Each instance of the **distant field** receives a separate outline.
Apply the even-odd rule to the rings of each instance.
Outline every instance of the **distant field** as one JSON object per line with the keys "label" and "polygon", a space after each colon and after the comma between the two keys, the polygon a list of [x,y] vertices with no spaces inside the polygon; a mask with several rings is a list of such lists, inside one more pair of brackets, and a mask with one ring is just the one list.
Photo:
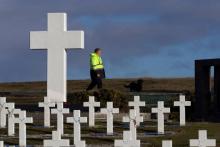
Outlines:
{"label": "distant field", "polygon": [[[143,89],[145,91],[185,91],[194,92],[194,79],[192,78],[163,78],[159,79],[149,78],[143,78],[144,82]],[[0,92],[9,91],[22,91],[26,92],[33,91],[39,92],[37,91],[45,92],[46,90],[46,82],[24,82],[22,83],[1,83],[0,86]],[[136,79],[106,79],[108,80],[104,80],[104,88],[111,89],[115,89],[124,92],[129,91],[123,86],[133,81],[138,80]],[[72,81],[68,81],[68,92],[73,92],[85,90],[89,83],[89,80],[70,80]]]}

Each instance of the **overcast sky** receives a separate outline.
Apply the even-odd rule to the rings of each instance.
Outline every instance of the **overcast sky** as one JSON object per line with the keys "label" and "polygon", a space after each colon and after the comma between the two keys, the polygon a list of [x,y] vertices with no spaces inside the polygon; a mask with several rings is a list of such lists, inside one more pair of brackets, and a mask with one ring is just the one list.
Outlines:
{"label": "overcast sky", "polygon": [[108,78],[149,77],[186,77],[194,75],[194,60],[204,58],[220,58],[220,0],[116,0],[0,0],[0,78],[0,82],[46,80],[47,69],[46,68],[47,54],[46,50],[40,51],[34,51],[29,49],[29,31],[41,31],[47,29],[47,13],[52,12],[66,12],[68,16],[68,30],[85,30],[85,50],[77,49],[68,51],[68,79],[85,79],[89,78],[89,54],[94,48],[98,47],[103,48],[104,52],[103,59],[105,63],[107,75]]}

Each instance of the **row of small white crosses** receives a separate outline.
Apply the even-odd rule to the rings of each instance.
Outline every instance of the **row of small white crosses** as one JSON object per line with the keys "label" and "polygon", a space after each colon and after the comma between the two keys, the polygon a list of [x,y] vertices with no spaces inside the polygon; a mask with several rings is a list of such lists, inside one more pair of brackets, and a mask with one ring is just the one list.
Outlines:
{"label": "row of small white crosses", "polygon": [[[152,108],[152,113],[157,113],[158,125],[158,133],[160,134],[164,134],[164,114],[166,113],[170,113],[170,108],[165,108],[164,106],[164,102],[162,101],[158,101],[158,108]],[[178,106],[180,109],[180,126],[185,126],[186,124],[186,113],[185,109],[187,109],[184,107],[189,106],[191,106],[191,102],[190,101],[186,101],[185,99],[185,95],[180,95],[180,100],[174,102],[174,106]]]}
{"label": "row of small white crosses", "polygon": [[[112,134],[113,132],[113,113],[119,113],[119,109],[117,108],[113,108],[113,104],[112,102],[108,102],[107,104],[107,108],[105,109],[101,109],[101,113],[103,113],[107,115],[107,134]],[[163,102],[158,102],[158,108],[152,108],[152,113],[157,113],[158,115],[158,133],[164,133],[164,113],[169,113],[171,109],[167,108],[164,108],[164,106]],[[89,126],[91,127],[95,126],[95,107],[100,107],[100,102],[96,102],[94,97],[90,95],[89,100],[89,102],[84,102],[84,107],[89,107]],[[63,114],[68,113],[69,113],[69,110],[63,108],[63,103],[58,103],[57,105],[57,109],[52,109],[52,114],[57,114],[57,120],[58,118],[57,126],[60,130],[62,135],[63,133]],[[174,106],[179,106],[180,108],[180,125],[183,126],[185,125],[185,106],[190,106],[192,102],[188,101],[185,101],[185,97],[186,96],[182,95],[180,97],[180,101],[176,101],[174,102]],[[45,110],[44,117],[44,123],[45,127],[50,127],[50,108],[55,106],[55,103],[50,103],[48,99],[44,98],[44,103],[39,103],[39,107],[44,107],[44,112]],[[135,96],[133,102],[129,102],[129,106],[134,107],[135,112],[136,110],[136,114],[139,118],[140,114],[140,107],[144,107],[145,106],[145,102],[141,102],[139,96]],[[139,126],[140,122],[138,120],[135,125]]]}
{"label": "row of small white crosses", "polygon": [[[216,139],[208,139],[207,136],[207,130],[199,130],[199,138],[197,139],[190,139],[189,144],[190,142],[190,147],[216,147]],[[162,143],[162,147],[172,147],[172,140],[164,140]]]}
{"label": "row of small white crosses", "polygon": [[[5,128],[6,126],[6,118],[8,115],[8,136],[13,136],[15,133],[15,124],[18,123],[19,125],[19,146],[26,146],[26,123],[33,123],[33,119],[31,118],[26,117],[26,111],[22,111],[19,109],[15,109],[15,107],[14,103],[7,103],[5,97],[1,97],[0,100],[0,116],[1,128]],[[18,116],[16,119],[15,115],[18,114]]]}
{"label": "row of small white crosses", "polygon": [[[123,119],[124,122],[130,122],[130,134],[131,138],[136,138],[136,127],[133,127],[137,125],[135,124],[138,123],[143,122],[143,118],[139,116],[137,116],[138,113],[134,110],[130,110],[130,116],[129,118],[125,117]],[[77,131],[75,132],[74,133],[74,138],[76,138],[75,142],[80,142],[80,125],[80,120],[78,124],[76,122],[78,121],[75,121],[74,124],[75,127],[73,128],[79,128],[79,129],[74,129]],[[19,115],[19,117],[21,116],[22,119],[17,120],[17,123],[22,124],[20,125],[21,127],[19,128],[25,128],[27,126],[24,124],[29,122],[24,122],[26,115],[26,111],[25,113],[21,113],[21,115]],[[74,122],[69,120],[73,119],[77,120],[75,119],[81,120],[80,115],[80,111],[76,111],[78,110],[74,111],[74,118],[69,118],[68,117],[69,121],[67,121],[71,123]],[[62,112],[61,109],[63,108],[63,104],[59,102],[57,111],[54,113]],[[27,136],[22,134],[26,134],[26,132],[25,132],[20,134],[21,138],[23,138]],[[113,106],[113,104],[109,103],[107,107],[108,108],[114,107]],[[128,133],[124,132],[125,135],[128,136]],[[22,142],[19,144],[25,144],[23,143],[25,142],[20,141]],[[92,99],[91,97],[89,98],[94,100],[94,96]],[[139,142],[137,140],[133,140],[135,143],[135,141]],[[23,140],[27,140],[25,139],[27,138],[23,139]],[[63,113],[59,114],[61,115]],[[137,97],[136,100],[137,102]],[[103,111],[105,110],[104,108]],[[86,119],[85,117],[84,120]],[[61,126],[63,125],[58,125]],[[3,105],[2,103],[1,105]],[[62,118],[61,120],[63,120]],[[84,122],[86,122],[85,120]],[[25,143],[26,144],[26,141]]]}
{"label": "row of small white crosses", "polygon": [[[158,117],[158,133],[163,134],[164,134],[164,113],[170,113],[170,108],[166,108],[164,107],[164,103],[163,101],[159,101],[158,104],[158,108],[152,108],[152,113],[157,113]],[[180,95],[180,100],[174,102],[174,106],[179,106],[180,108],[180,126],[185,126],[186,122],[185,119],[185,107],[187,106],[191,106],[191,102],[190,101],[186,101],[184,95]],[[140,107],[144,107],[145,106],[145,102],[141,101],[139,96],[135,96],[133,102],[129,102],[129,106],[134,108],[134,109],[136,113],[135,115],[137,117],[135,126],[139,126],[141,118],[140,113]],[[130,115],[132,115],[132,112],[130,112]]]}
{"label": "row of small white crosses", "polygon": [[[63,140],[61,139],[61,135],[64,134],[64,125],[63,127],[64,118],[63,114],[67,114],[69,113],[69,109],[63,107],[63,103],[57,102],[59,103],[52,103],[45,97],[43,103],[39,103],[39,107],[44,107],[44,112],[45,110],[44,117],[47,120],[44,120],[44,125],[47,127],[51,126],[50,125],[50,108],[55,106],[56,104],[57,106],[57,108],[51,109],[51,113],[57,115],[57,131],[54,131],[52,134],[52,140],[45,140],[44,142],[44,146],[58,146],[64,142],[66,144],[67,144],[67,140]],[[83,147],[86,145],[85,141],[82,141],[81,138],[81,127],[80,123],[87,123],[87,118],[85,117],[80,117],[80,110],[74,110],[73,113],[73,117],[68,117],[67,119],[67,123],[73,123],[74,127],[74,145],[77,147]]]}
{"label": "row of small white crosses", "polygon": [[[80,110],[74,110],[73,113],[73,117],[67,117],[67,123],[73,123],[74,127],[73,126],[74,134],[74,145],[77,147],[85,147],[86,145],[85,141],[82,141],[81,138],[81,127],[80,123],[87,123],[87,118],[85,117],[81,117],[80,114]],[[61,139],[62,131],[59,127],[60,127],[63,125],[59,125],[57,129],[57,131],[53,131],[52,134],[52,139],[50,140],[44,140],[44,146],[51,146],[56,147],[65,146],[69,146],[69,140],[65,140]],[[62,106],[63,105],[59,104],[61,106],[57,106],[59,107],[59,110]],[[63,113],[60,113],[60,114],[61,115]],[[63,115],[62,118],[63,120]],[[60,112],[62,111],[58,111]],[[61,122],[61,119],[60,120]]]}

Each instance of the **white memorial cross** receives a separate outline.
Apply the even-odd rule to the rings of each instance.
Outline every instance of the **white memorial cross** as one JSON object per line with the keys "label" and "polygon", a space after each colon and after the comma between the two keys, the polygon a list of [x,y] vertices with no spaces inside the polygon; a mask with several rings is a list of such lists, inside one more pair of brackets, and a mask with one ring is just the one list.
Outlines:
{"label": "white memorial cross", "polygon": [[7,112],[6,102],[6,98],[4,97],[0,97],[0,128],[5,128],[6,126],[6,118],[8,111]]}
{"label": "white memorial cross", "polygon": [[199,130],[199,139],[191,139],[190,142],[190,147],[216,147],[216,140],[214,139],[207,139],[207,130]]}
{"label": "white memorial cross", "polygon": [[64,134],[64,118],[63,114],[67,114],[69,113],[69,109],[67,108],[63,108],[63,103],[57,103],[57,108],[53,109],[51,109],[51,113],[54,114],[58,115],[57,116],[57,131],[58,131],[62,134],[60,135]]}
{"label": "white memorial cross", "polygon": [[180,126],[185,126],[186,124],[186,118],[185,117],[186,113],[185,109],[187,109],[184,107],[189,106],[191,106],[191,102],[190,101],[186,101],[185,99],[185,95],[180,95],[180,100],[179,101],[175,101],[174,104],[174,106],[179,106],[180,110]]}
{"label": "white memorial cross", "polygon": [[55,103],[51,102],[49,102],[49,100],[46,96],[44,99],[44,102],[40,102],[39,105],[39,107],[43,107],[44,109],[44,126],[46,127],[50,127],[50,113],[51,113],[50,109],[51,107],[55,107]]}
{"label": "white memorial cross", "polygon": [[165,108],[164,106],[164,102],[162,101],[158,101],[158,108],[152,108],[152,113],[157,113],[158,127],[158,133],[160,134],[164,134],[164,113],[170,113],[170,108]]}
{"label": "white memorial cross", "polygon": [[131,109],[130,110],[129,117],[125,116],[127,117],[123,117],[123,122],[129,122],[129,125],[132,139],[135,140],[137,139],[137,134],[136,129],[138,121],[139,123],[142,122],[143,122],[143,117],[141,116],[137,116],[135,110]]}
{"label": "white memorial cross", "polygon": [[100,102],[96,102],[95,99],[95,97],[93,96],[89,96],[89,102],[85,102],[83,103],[84,107],[89,107],[89,126],[91,127],[95,126],[95,107],[100,107]]}
{"label": "white memorial cross", "polygon": [[162,147],[172,147],[172,140],[165,140],[163,141],[162,142]]}
{"label": "white memorial cross", "polygon": [[48,49],[47,78],[48,76],[47,85],[47,96],[50,100],[52,102],[66,102],[66,95],[67,65],[67,58],[66,49],[75,48],[84,48],[84,32],[82,31],[67,31],[67,17],[66,13],[48,13],[48,31],[38,31],[30,32],[30,48],[33,49]]}
{"label": "white memorial cross", "polygon": [[33,123],[33,118],[31,117],[26,117],[26,111],[21,111],[19,112],[19,116],[17,119],[16,117],[12,120],[14,120],[14,123],[18,123],[19,125],[19,146],[26,146],[26,123]]}
{"label": "white memorial cross", "polygon": [[118,113],[119,113],[119,109],[117,108],[113,108],[113,102],[107,102],[107,108],[103,108],[101,109],[101,113],[106,114],[107,116],[107,134],[109,135],[113,135],[113,114]]}
{"label": "white memorial cross", "polygon": [[117,147],[140,147],[140,140],[132,139],[131,132],[129,131],[124,131],[123,134],[123,140],[115,140],[114,142],[114,146]]}
{"label": "white memorial cross", "polygon": [[[144,107],[146,105],[144,101],[140,101],[140,96],[134,96],[134,101],[133,102],[129,102],[129,106],[132,107],[134,107],[135,112],[136,110],[137,116],[140,116],[140,107]],[[138,126],[141,124],[137,123]]]}
{"label": "white memorial cross", "polygon": [[70,145],[70,144],[69,140],[67,140],[61,139],[61,133],[58,131],[53,131],[52,134],[52,140],[44,140],[43,143],[44,147],[69,147]]}
{"label": "white memorial cross", "polygon": [[6,105],[8,109],[7,108],[8,114],[8,136],[14,136],[15,134],[15,124],[14,120],[15,114],[19,114],[21,110],[19,109],[15,109],[15,104],[13,103],[6,103]]}
{"label": "white memorial cross", "polygon": [[78,147],[78,146],[83,147],[85,147],[85,141],[82,141],[81,138],[81,123],[87,123],[87,117],[81,117],[80,114],[80,110],[74,110],[74,112],[73,117],[68,117],[67,119],[67,123],[73,123],[74,125],[74,145]]}

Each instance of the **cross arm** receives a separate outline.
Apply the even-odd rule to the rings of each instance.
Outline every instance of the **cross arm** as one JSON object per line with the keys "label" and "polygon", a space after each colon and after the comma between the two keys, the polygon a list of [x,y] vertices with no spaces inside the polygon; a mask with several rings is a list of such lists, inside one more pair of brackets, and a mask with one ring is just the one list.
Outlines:
{"label": "cross arm", "polygon": [[151,109],[152,113],[158,113],[158,108],[153,108]]}
{"label": "cross arm", "polygon": [[33,123],[33,118],[32,117],[28,117],[28,119],[27,117],[25,122],[28,123]]}
{"label": "cross arm", "polygon": [[74,118],[72,117],[67,117],[67,123],[74,123]]}
{"label": "cross arm", "polygon": [[113,113],[119,113],[119,108],[114,108],[113,111]]}
{"label": "cross arm", "polygon": [[30,34],[30,48],[33,49],[46,49],[48,46],[47,41],[47,37],[48,33],[45,31],[31,31]]}
{"label": "cross arm", "polygon": [[81,117],[80,120],[81,123],[87,123],[87,117]]}
{"label": "cross arm", "polygon": [[130,122],[130,118],[128,117],[123,117],[123,122]]}
{"label": "cross arm", "polygon": [[66,50],[67,49],[76,48],[84,48],[84,31],[69,31],[64,33],[65,35],[65,37],[62,37],[66,39],[64,40],[63,41],[65,45]]}

